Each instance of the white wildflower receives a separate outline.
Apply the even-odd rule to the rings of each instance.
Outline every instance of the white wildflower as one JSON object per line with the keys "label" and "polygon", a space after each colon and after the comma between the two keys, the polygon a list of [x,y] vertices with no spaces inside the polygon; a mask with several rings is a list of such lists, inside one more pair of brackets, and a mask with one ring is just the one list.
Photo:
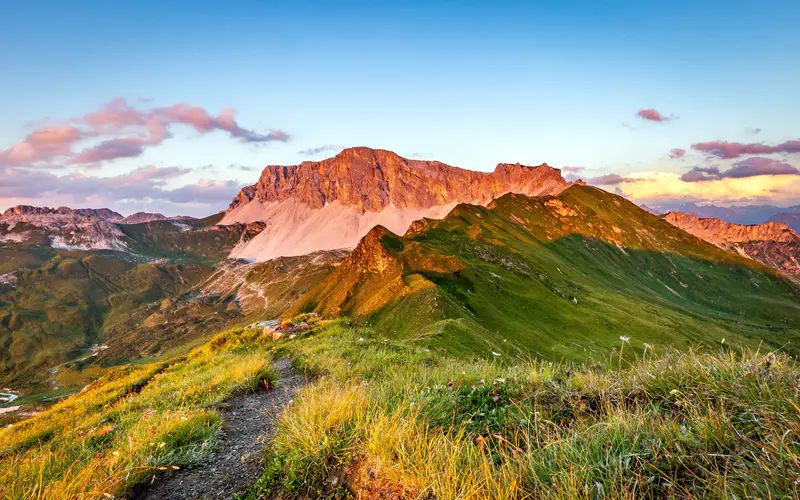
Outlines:
{"label": "white wildflower", "polygon": [[495,357],[500,357],[501,355],[502,354],[492,351],[492,355],[497,356]]}
{"label": "white wildflower", "polygon": [[630,341],[630,337],[624,336],[620,336],[619,339],[623,342],[628,342]]}

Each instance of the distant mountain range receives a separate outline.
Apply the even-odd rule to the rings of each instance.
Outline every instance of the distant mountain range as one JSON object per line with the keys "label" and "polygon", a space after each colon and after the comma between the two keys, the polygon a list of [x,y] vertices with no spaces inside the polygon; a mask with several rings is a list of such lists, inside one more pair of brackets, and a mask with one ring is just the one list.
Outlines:
{"label": "distant mountain range", "polygon": [[780,271],[800,284],[800,236],[787,225],[781,222],[768,222],[756,225],[739,225],[712,218],[699,218],[695,215],[678,212],[670,212],[663,217],[666,221],[708,242],[730,251],[755,260]]}
{"label": "distant mountain range", "polygon": [[701,218],[711,218],[718,219],[728,222],[747,225],[760,224],[771,220],[780,222],[784,221],[774,217],[784,217],[784,214],[800,214],[800,205],[785,207],[779,207],[771,205],[752,205],[727,207],[711,205],[700,205],[693,203],[684,203],[680,204],[665,204],[642,207],[651,212],[661,214],[672,212],[679,212],[696,215]]}

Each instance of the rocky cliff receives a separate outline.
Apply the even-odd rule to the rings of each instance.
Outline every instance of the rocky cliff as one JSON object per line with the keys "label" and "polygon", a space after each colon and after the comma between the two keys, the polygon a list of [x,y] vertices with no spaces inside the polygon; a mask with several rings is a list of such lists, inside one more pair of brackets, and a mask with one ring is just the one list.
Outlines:
{"label": "rocky cliff", "polygon": [[3,213],[2,217],[7,218],[25,216],[69,216],[92,217],[102,220],[115,221],[123,219],[122,215],[107,208],[93,209],[89,208],[81,209],[73,209],[66,207],[53,208],[45,207],[39,207],[24,205],[19,205],[8,209]]}
{"label": "rocky cliff", "polygon": [[262,261],[280,256],[303,255],[314,251],[342,248],[353,248],[372,227],[382,225],[392,232],[403,234],[414,221],[424,217],[441,219],[458,203],[486,205],[499,196],[511,192],[533,196],[558,194],[571,184],[561,176],[561,171],[545,164],[531,167],[518,164],[500,164],[491,172],[476,172],[433,161],[409,160],[389,151],[358,147],[344,150],[333,158],[317,162],[307,162],[292,166],[267,166],[256,184],[244,188],[232,202],[222,223],[265,221],[267,230],[245,246],[238,247],[231,256]]}
{"label": "rocky cliff", "polygon": [[695,215],[678,212],[671,212],[663,216],[666,221],[679,228],[710,243],[753,259],[778,270],[794,280],[800,283],[800,236],[783,222],[770,222],[754,225],[743,225],[726,222],[716,218],[699,218]]}

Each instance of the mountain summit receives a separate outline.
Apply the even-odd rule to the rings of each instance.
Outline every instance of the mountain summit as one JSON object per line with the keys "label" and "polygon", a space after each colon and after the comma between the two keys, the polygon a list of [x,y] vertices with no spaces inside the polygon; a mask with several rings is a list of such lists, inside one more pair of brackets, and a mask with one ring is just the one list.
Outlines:
{"label": "mountain summit", "polygon": [[484,206],[503,194],[515,193],[533,196],[558,194],[571,184],[563,178],[560,171],[545,164],[538,166],[526,166],[518,164],[500,164],[491,172],[478,172],[455,167],[436,161],[409,160],[387,150],[357,147],[344,150],[334,157],[318,162],[306,162],[293,166],[267,166],[256,184],[244,188],[232,202],[221,224],[244,223],[262,221],[268,226],[261,235],[235,249],[231,256],[261,261],[280,256],[303,255],[314,251],[342,248],[353,248],[373,226],[382,225],[393,232],[403,234],[415,220],[425,217],[441,219],[460,202]]}

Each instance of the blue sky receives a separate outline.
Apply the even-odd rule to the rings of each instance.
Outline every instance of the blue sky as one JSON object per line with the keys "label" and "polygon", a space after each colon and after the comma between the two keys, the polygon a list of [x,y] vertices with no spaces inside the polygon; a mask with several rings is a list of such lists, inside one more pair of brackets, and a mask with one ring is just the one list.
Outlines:
{"label": "blue sky", "polygon": [[[646,204],[676,199],[721,203],[800,203],[799,153],[786,146],[765,154],[734,156],[693,149],[692,144],[719,141],[776,146],[800,139],[800,37],[796,24],[800,11],[799,2],[400,2],[228,2],[29,2],[6,2],[0,26],[0,110],[0,163],[6,186],[0,185],[0,208],[13,204],[104,203],[125,211],[140,209],[200,215],[224,208],[227,196],[243,184],[254,182],[265,164],[291,164],[330,157],[336,150],[310,155],[299,152],[327,146],[365,145],[478,170],[491,170],[499,161],[574,167],[583,179],[616,173],[622,182],[602,185]],[[201,132],[179,120],[169,126],[170,138],[148,142],[138,155],[75,165],[70,156],[110,138],[99,134],[71,144],[72,152],[27,162],[9,152],[37,128],[70,125],[119,97],[144,112],[183,103],[204,108],[211,117],[234,107],[237,126],[257,134],[284,131],[289,139],[248,142],[219,127]],[[102,185],[143,178],[129,172],[168,168],[151,175],[126,198]],[[719,171],[703,181],[683,182],[679,177],[697,167]],[[654,109],[669,119],[655,122],[635,116],[643,109]],[[724,175],[747,160],[744,178]],[[668,157],[673,147],[687,151],[680,159]],[[168,193],[187,185],[180,196]]]}

